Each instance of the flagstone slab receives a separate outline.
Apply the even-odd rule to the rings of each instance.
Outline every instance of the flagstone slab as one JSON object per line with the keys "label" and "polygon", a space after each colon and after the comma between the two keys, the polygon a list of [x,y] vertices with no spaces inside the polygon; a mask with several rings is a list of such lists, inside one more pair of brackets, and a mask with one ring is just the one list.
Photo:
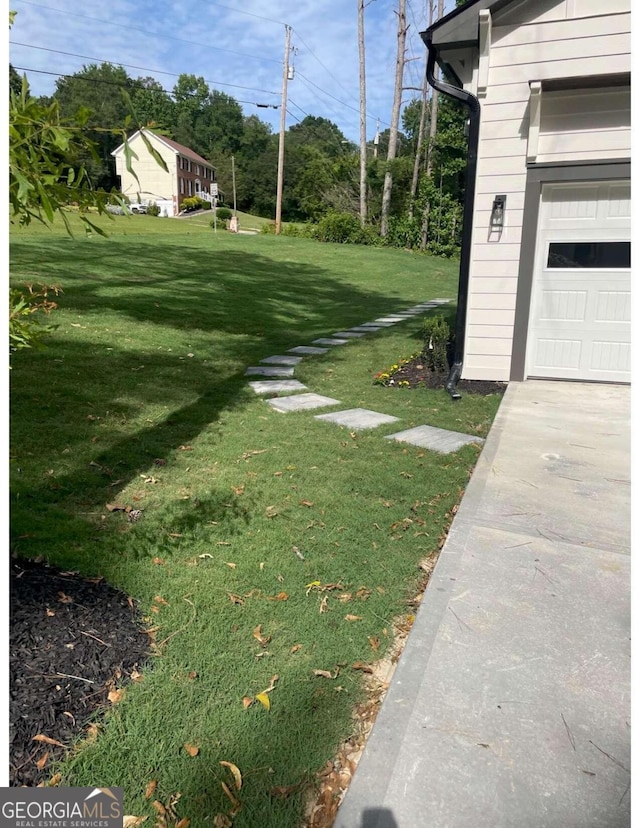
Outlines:
{"label": "flagstone slab", "polygon": [[303,358],[289,355],[273,355],[259,361],[262,364],[270,364],[290,366],[294,366],[301,362]]}
{"label": "flagstone slab", "polygon": [[324,354],[328,352],[328,348],[323,348],[311,346],[297,346],[293,348],[288,350],[288,353],[300,354],[309,355],[317,355]]}
{"label": "flagstone slab", "polygon": [[254,390],[256,394],[261,394],[287,392],[306,390],[308,387],[296,380],[265,380],[250,382],[249,386]]}
{"label": "flagstone slab", "polygon": [[396,315],[384,317],[374,320],[375,324],[379,324],[380,325],[385,324],[389,325],[390,324],[394,324],[401,321],[404,321],[407,317],[403,315]]}
{"label": "flagstone slab", "polygon": [[484,438],[478,437],[425,425],[386,436],[385,439],[408,443],[419,447],[429,449],[444,454],[453,452],[470,443],[484,444]]}
{"label": "flagstone slab", "polygon": [[294,367],[276,366],[262,366],[256,366],[248,367],[245,371],[245,376],[256,376],[277,377],[282,378],[289,377],[293,377],[294,373]]}
{"label": "flagstone slab", "polygon": [[362,323],[361,327],[374,328],[378,329],[388,327],[394,326],[395,322],[385,321],[379,321],[377,320],[373,322],[368,322]]}
{"label": "flagstone slab", "polygon": [[307,393],[298,395],[268,400],[268,404],[276,410],[281,412],[285,412],[308,410],[340,404],[339,400],[313,393]]}
{"label": "flagstone slab", "polygon": [[318,345],[335,346],[340,345],[347,344],[348,339],[334,338],[318,338],[320,339],[313,340],[311,344]]}
{"label": "flagstone slab", "polygon": [[356,408],[319,415],[315,415],[315,419],[329,422],[355,430],[375,428],[381,425],[399,421],[398,417],[392,416],[361,408]]}
{"label": "flagstone slab", "polygon": [[369,325],[360,325],[356,326],[353,326],[350,330],[354,332],[358,332],[367,333],[375,332],[381,329],[381,326]]}
{"label": "flagstone slab", "polygon": [[365,335],[364,333],[359,333],[352,330],[347,331],[341,331],[337,332],[332,336],[340,338],[357,338],[361,337]]}

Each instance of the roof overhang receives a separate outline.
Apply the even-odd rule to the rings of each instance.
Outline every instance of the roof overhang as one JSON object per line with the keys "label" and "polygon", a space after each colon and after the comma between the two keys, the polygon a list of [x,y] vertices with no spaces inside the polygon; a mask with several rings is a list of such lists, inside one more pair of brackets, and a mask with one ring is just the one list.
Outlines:
{"label": "roof overhang", "polygon": [[445,49],[452,48],[460,49],[469,46],[478,45],[478,21],[480,11],[487,9],[491,11],[497,11],[515,0],[470,0],[466,4],[456,9],[433,24],[422,36],[426,42],[426,36],[430,33],[430,40],[439,52]]}

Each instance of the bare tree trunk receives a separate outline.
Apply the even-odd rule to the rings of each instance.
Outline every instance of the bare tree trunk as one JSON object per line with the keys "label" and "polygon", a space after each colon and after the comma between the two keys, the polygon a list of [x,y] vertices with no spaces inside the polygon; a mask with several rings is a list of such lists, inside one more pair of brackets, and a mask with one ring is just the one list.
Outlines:
{"label": "bare tree trunk", "polygon": [[358,31],[360,76],[360,218],[361,226],[364,227],[367,219],[367,195],[366,172],[366,155],[367,151],[366,138],[366,87],[365,64],[364,23],[364,0],[358,0]]}
{"label": "bare tree trunk", "polygon": [[414,163],[413,174],[411,185],[409,200],[408,216],[410,220],[413,218],[414,204],[417,191],[424,136],[427,108],[427,98],[428,82],[425,75],[423,85],[421,107],[421,111]]}
{"label": "bare tree trunk", "polygon": [[407,29],[406,20],[406,0],[398,0],[398,40],[396,66],[394,98],[391,120],[387,161],[388,166],[385,175],[382,201],[380,234],[384,238],[388,233],[388,223],[392,186],[392,175],[389,164],[396,157],[398,132],[405,60],[405,45]]}
{"label": "bare tree trunk", "polygon": [[[430,126],[428,147],[427,151],[426,174],[430,177],[432,173],[433,165],[433,147],[437,132],[438,102],[438,92],[434,89],[432,93],[430,115]],[[424,251],[428,242],[429,220],[430,205],[427,201],[424,206],[421,233],[421,242],[420,249]],[[438,0],[437,20],[441,18],[444,12],[444,0]],[[433,0],[431,0],[430,7],[430,26],[433,12]],[[437,66],[435,68],[435,77],[439,78],[439,70]]]}

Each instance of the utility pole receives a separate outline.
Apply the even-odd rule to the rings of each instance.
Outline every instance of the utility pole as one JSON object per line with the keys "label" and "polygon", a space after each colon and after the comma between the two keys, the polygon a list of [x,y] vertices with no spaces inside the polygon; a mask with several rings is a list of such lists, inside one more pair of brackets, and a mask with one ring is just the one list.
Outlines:
{"label": "utility pole", "polygon": [[236,191],[235,168],[235,162],[234,155],[231,156],[232,168],[232,176],[233,198],[233,215],[236,216]]}
{"label": "utility pole", "polygon": [[364,227],[367,219],[366,178],[366,155],[367,151],[366,140],[366,90],[365,67],[364,22],[364,0],[357,0],[358,6],[358,24],[359,58],[360,100],[360,218],[361,226]]}
{"label": "utility pole", "polygon": [[379,135],[379,131],[380,121],[378,117],[377,121],[376,130],[373,143],[374,145],[373,154],[374,158],[378,158]]}
{"label": "utility pole", "polygon": [[282,205],[284,165],[284,146],[286,122],[287,90],[287,86],[289,71],[289,62],[291,31],[291,27],[285,24],[285,44],[283,74],[280,129],[279,140],[277,183],[275,229],[275,235],[280,234]]}
{"label": "utility pole", "polygon": [[389,162],[396,158],[399,119],[400,115],[405,57],[405,46],[407,29],[406,20],[406,0],[398,0],[398,38],[394,95],[387,158],[387,169],[385,173],[382,202],[380,235],[385,238],[388,233],[388,220],[391,200],[392,180],[392,175]]}
{"label": "utility pole", "polygon": [[[433,169],[433,148],[437,132],[438,102],[438,92],[434,88],[432,91],[430,113],[430,126],[426,165],[426,175],[431,177]],[[430,210],[430,204],[427,199],[424,206],[422,219],[420,249],[424,251],[427,247],[429,232]],[[440,19],[444,13],[444,0],[438,0],[437,16],[436,20]],[[430,4],[430,26],[433,15],[435,0],[429,0]],[[439,75],[439,67],[436,65],[434,70],[436,79]]]}
{"label": "utility pole", "polygon": [[420,119],[415,154],[413,173],[410,192],[408,214],[409,219],[413,219],[413,213],[418,184],[420,165],[423,147],[425,126],[427,109],[427,93],[428,83],[425,71],[422,93]]}

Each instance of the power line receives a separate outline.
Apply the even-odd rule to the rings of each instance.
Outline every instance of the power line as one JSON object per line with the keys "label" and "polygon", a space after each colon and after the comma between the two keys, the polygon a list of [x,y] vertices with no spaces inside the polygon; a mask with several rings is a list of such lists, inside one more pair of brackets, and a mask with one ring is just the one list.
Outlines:
{"label": "power line", "polygon": [[[114,61],[109,61],[99,58],[63,51],[22,43],[15,41],[11,41],[10,45],[18,46],[69,56],[106,63],[116,64]],[[257,91],[266,94],[277,95],[278,93],[267,90],[217,81],[204,80],[209,85],[227,86],[252,91]],[[180,77],[180,73],[174,73],[140,66],[117,62],[118,66],[144,71],[153,72],[157,74],[162,74],[174,77]]]}
{"label": "power line", "polygon": [[138,31],[146,34],[192,45],[200,46],[209,49],[223,52],[255,60],[280,64],[281,61],[269,58],[246,54],[214,46],[209,43],[203,43],[184,39],[147,29],[126,24],[122,24],[111,21],[99,19],[94,17],[47,6],[28,0],[16,0],[16,2],[66,15],[101,23],[105,25],[109,25],[123,28],[129,31]]}
{"label": "power line", "polygon": [[[134,81],[124,84],[117,81],[111,81],[104,79],[98,78],[78,77],[77,75],[18,66],[14,66],[14,69],[25,72],[30,72],[63,78],[80,80],[84,82],[97,83],[114,86],[123,89],[133,87],[146,90],[153,93],[157,93],[161,92],[169,96],[174,97],[175,93],[162,87],[158,89],[152,89]],[[267,108],[279,108],[279,105],[267,105],[245,100],[235,99],[238,103],[242,103],[258,107]],[[193,92],[187,97],[194,97]]]}
{"label": "power line", "polygon": [[298,109],[307,117],[311,117],[308,112],[307,112],[294,101],[289,97],[289,103],[293,104]]}
{"label": "power line", "polygon": [[[297,75],[305,84],[309,84],[330,98],[344,106],[359,114],[359,109],[358,109],[339,99],[330,93],[320,87],[301,73],[298,70]],[[376,120],[375,116],[367,115],[367,117],[373,120]],[[387,122],[380,121],[387,126],[391,126]]]}
{"label": "power line", "polygon": [[340,82],[313,52],[303,39],[296,29],[292,29],[300,41],[305,47],[311,55],[318,63],[329,75],[334,81],[348,96],[357,101],[358,99],[341,84]]}

